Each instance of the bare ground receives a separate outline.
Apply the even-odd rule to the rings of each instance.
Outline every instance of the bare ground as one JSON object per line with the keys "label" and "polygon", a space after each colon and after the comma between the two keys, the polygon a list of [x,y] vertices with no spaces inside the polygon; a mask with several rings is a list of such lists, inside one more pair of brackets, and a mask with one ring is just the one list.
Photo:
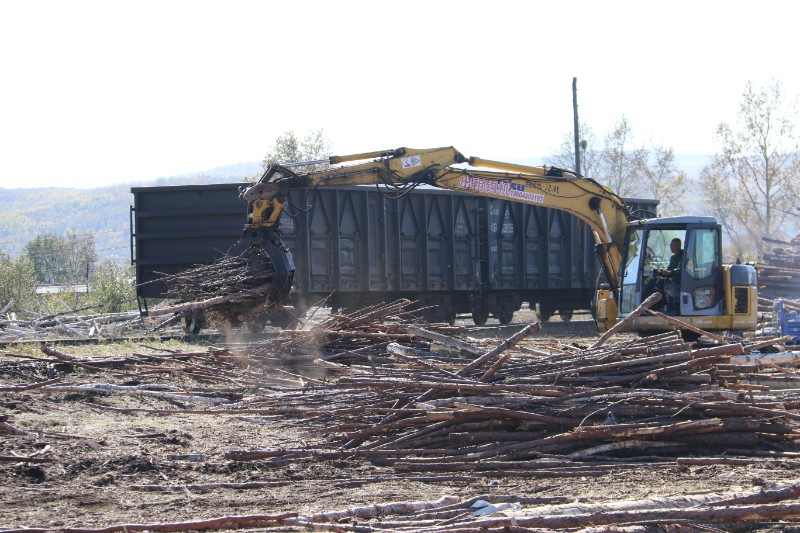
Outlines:
{"label": "bare ground", "polygon": [[[54,462],[0,461],[0,528],[99,528],[128,523],[170,523],[232,515],[257,515],[291,512],[306,514],[387,502],[435,500],[450,494],[464,501],[477,497],[501,499],[510,496],[556,502],[603,502],[762,486],[799,477],[791,468],[768,463],[743,466],[680,466],[670,460],[629,464],[576,477],[520,477],[499,472],[493,476],[403,474],[363,459],[236,462],[222,458],[227,451],[274,448],[295,448],[321,442],[321,429],[315,422],[284,416],[225,416],[213,414],[164,415],[113,410],[109,408],[186,409],[212,409],[208,404],[123,393],[47,392],[32,390],[0,393],[0,415],[8,415],[8,423],[25,433],[20,435],[0,434],[0,455],[47,459]],[[37,348],[8,346],[0,355],[0,388],[53,380],[73,384],[100,383],[133,386],[158,383],[194,390],[226,391],[226,384],[185,373],[149,373],[141,367],[136,372],[71,370],[66,366],[16,356],[43,357]],[[206,351],[207,345],[153,342],[59,348],[75,356],[125,357],[137,353]],[[588,321],[565,323],[555,318],[528,345],[533,347],[562,342],[589,344],[597,337]],[[269,368],[249,369],[264,373],[263,390],[270,390],[277,385]]]}

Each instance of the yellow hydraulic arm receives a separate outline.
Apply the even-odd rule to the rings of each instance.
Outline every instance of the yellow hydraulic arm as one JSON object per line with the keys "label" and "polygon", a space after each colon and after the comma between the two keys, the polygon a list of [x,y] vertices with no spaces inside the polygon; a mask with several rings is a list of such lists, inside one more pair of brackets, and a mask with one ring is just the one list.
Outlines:
{"label": "yellow hydraulic arm", "polygon": [[[621,199],[609,189],[595,181],[557,168],[519,165],[464,156],[452,146],[432,149],[403,148],[343,156],[333,156],[326,160],[270,166],[257,183],[242,190],[240,196],[248,205],[249,227],[269,229],[276,226],[285,201],[288,188],[305,187],[380,184],[397,189],[425,184],[451,190],[556,209],[570,213],[587,223],[594,233],[598,254],[614,293],[618,294],[623,241],[628,220],[628,213]],[[313,164],[330,164],[330,168],[302,173],[298,168]]]}

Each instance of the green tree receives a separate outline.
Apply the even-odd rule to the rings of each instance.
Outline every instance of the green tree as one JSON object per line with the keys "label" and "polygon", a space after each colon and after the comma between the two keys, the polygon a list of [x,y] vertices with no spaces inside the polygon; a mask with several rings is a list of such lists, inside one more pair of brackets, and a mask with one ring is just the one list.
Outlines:
{"label": "green tree", "polygon": [[68,232],[65,238],[51,233],[39,234],[26,245],[25,254],[33,263],[37,281],[41,284],[64,284],[85,283],[92,268],[97,259],[93,237],[89,235],[82,235],[75,232]]}
{"label": "green tree", "polygon": [[787,226],[794,226],[794,221],[788,217],[796,215],[796,208],[800,186],[800,147],[795,133],[797,117],[797,97],[790,101],[785,98],[779,81],[772,80],[767,86],[755,90],[749,81],[745,87],[735,125],[722,123],[717,127],[716,137],[720,144],[720,150],[701,174],[701,190],[706,203],[723,226],[738,257],[761,258],[769,246],[761,237],[767,236],[785,238]]}
{"label": "green tree", "polygon": [[65,279],[65,283],[85,283],[87,280],[91,271],[98,260],[94,239],[91,234],[80,234],[71,231],[66,234],[65,240],[66,252],[63,259],[64,263]]}
{"label": "green tree", "polygon": [[[320,130],[308,132],[302,139],[298,139],[294,131],[287,131],[277,138],[273,146],[266,154],[262,162],[262,166],[265,170],[273,163],[281,163],[319,160],[324,159],[331,155],[332,149],[332,143],[325,135],[324,130]],[[307,166],[303,171],[311,171],[327,167],[327,164]]]}
{"label": "green tree", "polygon": [[53,284],[60,283],[64,276],[62,260],[66,252],[64,239],[57,235],[50,233],[39,234],[31,241],[26,245],[25,252],[27,256],[33,264],[36,279],[39,284]]}
{"label": "green tree", "polygon": [[102,312],[111,313],[121,312],[135,307],[136,297],[134,283],[134,274],[131,266],[111,259],[106,259],[98,264],[92,273],[89,282],[89,294],[87,304],[99,308]]}
{"label": "green tree", "polygon": [[0,309],[13,301],[10,309],[18,310],[23,309],[34,309],[36,296],[35,291],[37,283],[33,264],[27,256],[20,256],[16,260],[5,254],[0,254]]}

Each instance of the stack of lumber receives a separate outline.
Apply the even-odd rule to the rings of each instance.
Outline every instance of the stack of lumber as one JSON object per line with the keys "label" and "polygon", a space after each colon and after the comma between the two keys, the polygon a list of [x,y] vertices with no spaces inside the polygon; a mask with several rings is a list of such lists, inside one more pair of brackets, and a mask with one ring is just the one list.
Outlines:
{"label": "stack of lumber", "polygon": [[800,234],[790,241],[784,241],[768,238],[763,239],[777,246],[771,252],[765,254],[762,262],[757,265],[759,284],[759,293],[766,298],[800,298]]}

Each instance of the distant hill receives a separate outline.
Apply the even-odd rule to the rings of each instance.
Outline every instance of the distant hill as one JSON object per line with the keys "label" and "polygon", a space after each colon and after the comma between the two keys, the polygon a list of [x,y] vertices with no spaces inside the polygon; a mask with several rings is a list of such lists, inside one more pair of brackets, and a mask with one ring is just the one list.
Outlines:
{"label": "distant hill", "polygon": [[15,257],[23,253],[25,246],[38,234],[49,233],[64,235],[69,231],[93,235],[98,255],[102,258],[130,259],[130,207],[133,202],[131,187],[152,186],[164,186],[252,181],[262,172],[260,163],[249,162],[225,166],[200,173],[161,178],[148,182],[133,182],[88,189],[66,188],[59,187],[0,189],[0,251]]}

